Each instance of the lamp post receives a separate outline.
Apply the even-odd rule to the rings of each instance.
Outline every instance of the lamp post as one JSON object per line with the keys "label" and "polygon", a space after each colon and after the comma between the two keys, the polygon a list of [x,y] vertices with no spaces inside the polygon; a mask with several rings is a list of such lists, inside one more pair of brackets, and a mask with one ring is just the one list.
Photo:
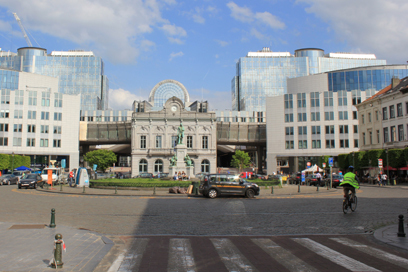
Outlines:
{"label": "lamp post", "polygon": [[11,171],[13,174],[14,168],[14,152],[12,152],[12,167]]}
{"label": "lamp post", "polygon": [[355,167],[355,154],[353,150],[352,154],[353,160],[353,167]]}
{"label": "lamp post", "polygon": [[388,149],[386,149],[386,153],[387,163],[387,185],[389,185],[389,177],[390,179],[389,174],[389,168],[388,153]]}

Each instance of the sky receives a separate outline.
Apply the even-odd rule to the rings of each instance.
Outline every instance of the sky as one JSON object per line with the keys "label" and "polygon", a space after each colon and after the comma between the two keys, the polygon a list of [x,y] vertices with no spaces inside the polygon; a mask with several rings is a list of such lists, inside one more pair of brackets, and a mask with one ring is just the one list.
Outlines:
{"label": "sky", "polygon": [[66,0],[30,0],[28,5],[27,0],[0,0],[0,47],[4,51],[17,52],[18,48],[28,46],[12,13],[17,13],[33,45],[47,49],[47,52],[80,49],[93,52],[104,60],[106,74],[110,82],[109,109],[130,109],[133,100],[147,100],[151,89],[162,80],[171,79],[181,82],[188,90],[191,102],[198,100],[208,101],[211,110],[231,110],[231,81],[236,71],[235,65],[239,58],[268,46],[274,52],[289,52],[293,54],[296,49],[313,47],[323,49],[325,53],[336,52],[365,53],[375,54],[378,59],[385,59],[388,64],[403,64],[408,62],[408,1],[404,0],[231,0]]}

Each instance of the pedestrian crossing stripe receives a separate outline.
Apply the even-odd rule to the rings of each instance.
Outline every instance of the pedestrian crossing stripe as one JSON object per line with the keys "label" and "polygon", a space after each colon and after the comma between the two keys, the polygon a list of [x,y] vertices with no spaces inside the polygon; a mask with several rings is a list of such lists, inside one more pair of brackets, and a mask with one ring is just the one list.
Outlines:
{"label": "pedestrian crossing stripe", "polygon": [[[251,241],[264,252],[288,270],[292,272],[298,271],[307,272],[318,272],[321,268],[317,262],[308,263],[306,259],[300,259],[293,250],[285,248],[274,242],[272,238],[250,238]],[[245,247],[238,248],[229,238],[203,238],[201,239],[208,239],[214,247],[215,253],[219,258],[218,262],[223,264],[226,271],[243,272],[257,272],[256,263],[252,264],[249,255],[246,257]],[[350,271],[367,271],[376,272],[380,270],[343,254],[324,245],[317,242],[310,238],[286,238],[293,241],[298,245],[304,247],[309,251],[322,257],[337,265],[342,267]],[[193,252],[190,238],[169,238],[163,237],[163,239],[169,239],[167,263],[167,271],[188,272],[198,271],[196,260],[193,253],[198,254],[200,252]],[[142,262],[144,253],[151,242],[150,238],[135,238],[130,249],[123,251],[112,264],[108,272],[117,272],[138,271]],[[357,242],[348,238],[340,237],[334,238],[327,238],[333,241],[339,243],[343,246],[355,249],[382,261],[382,270],[384,270],[385,262],[408,269],[408,259],[395,255],[389,253],[383,250]],[[156,261],[160,261],[160,256],[157,256]],[[215,263],[217,260],[211,259]]]}

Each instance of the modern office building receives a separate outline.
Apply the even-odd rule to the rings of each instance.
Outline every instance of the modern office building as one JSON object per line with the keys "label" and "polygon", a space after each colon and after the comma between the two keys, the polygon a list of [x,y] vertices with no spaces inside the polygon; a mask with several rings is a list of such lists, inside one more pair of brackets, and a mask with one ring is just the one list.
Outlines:
{"label": "modern office building", "polygon": [[357,67],[381,65],[386,65],[386,60],[377,60],[374,54],[325,53],[322,49],[312,48],[308,48],[296,50],[294,56],[288,52],[272,52],[269,48],[265,48],[261,51],[255,52],[249,52],[246,57],[241,57],[236,64],[236,74],[231,82],[232,102],[232,111],[264,112],[266,108],[265,97],[282,95],[287,93],[287,79],[306,76],[321,73],[337,70]]}
{"label": "modern office building", "polygon": [[[353,151],[358,151],[361,146],[361,140],[359,136],[359,124],[356,106],[390,84],[393,77],[402,78],[408,76],[408,65],[386,65],[382,66],[365,67],[341,70],[303,77],[288,79],[288,94],[267,98],[266,120],[267,124],[267,164],[268,174],[277,171],[294,172],[305,169],[307,162],[318,163],[321,156],[330,156],[337,157],[338,154],[349,153]],[[373,114],[370,118],[375,118]]]}
{"label": "modern office building", "polygon": [[93,52],[77,50],[67,51],[54,51],[47,55],[46,49],[33,47],[25,47],[17,49],[17,53],[0,52],[0,68],[6,68],[18,71],[44,75],[58,78],[58,92],[65,94],[73,95],[80,94],[81,98],[80,106],[81,110],[103,110],[108,109],[108,101],[109,85],[107,77],[104,74],[104,64],[102,59],[94,55]]}
{"label": "modern office building", "polygon": [[67,168],[77,168],[79,160],[79,136],[80,96],[63,94],[58,92],[58,78],[5,69],[0,69],[1,100],[0,105],[0,145],[2,153],[24,155],[31,157],[32,166],[48,165],[65,160]]}

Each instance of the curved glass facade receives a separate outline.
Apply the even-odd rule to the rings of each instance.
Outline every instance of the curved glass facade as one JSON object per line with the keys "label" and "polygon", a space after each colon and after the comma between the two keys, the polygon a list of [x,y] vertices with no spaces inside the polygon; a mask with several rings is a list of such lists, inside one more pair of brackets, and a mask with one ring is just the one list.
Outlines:
{"label": "curved glass facade", "polygon": [[34,57],[46,56],[46,49],[38,48],[32,48],[28,47],[30,48],[19,48],[18,51],[18,56],[23,57],[22,60],[23,62],[22,71],[32,73],[34,73],[34,64],[36,60],[36,58]]}
{"label": "curved glass facade", "polygon": [[178,85],[174,83],[165,83],[161,85],[155,90],[155,91],[153,99],[154,99],[154,107],[162,108],[168,99],[174,96],[175,96],[180,99],[183,103],[187,102],[185,100],[185,94],[182,88]]}
{"label": "curved glass facade", "polygon": [[0,69],[0,90],[16,90],[18,89],[19,73],[20,72],[7,70]]}

